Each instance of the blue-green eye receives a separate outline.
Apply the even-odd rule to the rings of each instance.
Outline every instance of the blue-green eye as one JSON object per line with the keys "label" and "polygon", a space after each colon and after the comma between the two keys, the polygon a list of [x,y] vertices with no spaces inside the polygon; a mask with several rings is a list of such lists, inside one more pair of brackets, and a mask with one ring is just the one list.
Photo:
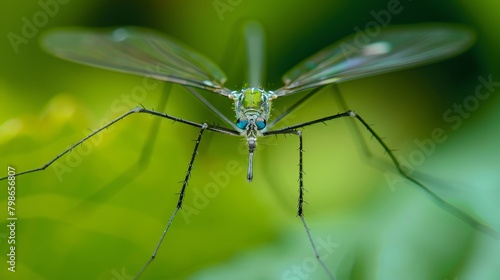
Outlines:
{"label": "blue-green eye", "polygon": [[238,118],[236,122],[236,126],[241,129],[245,129],[248,124],[248,120],[245,118]]}
{"label": "blue-green eye", "polygon": [[255,123],[257,127],[258,130],[261,130],[265,128],[266,127],[266,123],[265,119],[261,118],[257,118],[255,121]]}

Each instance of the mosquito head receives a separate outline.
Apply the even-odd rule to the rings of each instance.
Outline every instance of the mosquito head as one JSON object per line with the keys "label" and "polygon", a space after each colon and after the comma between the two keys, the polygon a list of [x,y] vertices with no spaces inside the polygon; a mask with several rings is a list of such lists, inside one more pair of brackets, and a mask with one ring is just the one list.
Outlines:
{"label": "mosquito head", "polygon": [[239,92],[235,91],[230,96],[234,101],[234,108],[236,115],[236,126],[240,129],[241,134],[246,136],[249,152],[249,162],[248,175],[247,177],[248,181],[252,181],[253,174],[252,173],[252,168],[253,156],[257,143],[257,136],[259,136],[262,131],[266,129],[267,121],[269,117],[271,108],[271,100],[277,97],[273,92],[267,92],[259,88],[251,87],[249,88],[245,88]]}
{"label": "mosquito head", "polygon": [[251,131],[256,136],[258,131],[265,130],[271,107],[271,100],[276,97],[273,92],[267,92],[262,89],[253,87],[249,88],[245,88],[239,92],[233,92],[230,96],[234,101],[234,108],[236,115],[236,125],[242,132],[246,131],[248,136]]}

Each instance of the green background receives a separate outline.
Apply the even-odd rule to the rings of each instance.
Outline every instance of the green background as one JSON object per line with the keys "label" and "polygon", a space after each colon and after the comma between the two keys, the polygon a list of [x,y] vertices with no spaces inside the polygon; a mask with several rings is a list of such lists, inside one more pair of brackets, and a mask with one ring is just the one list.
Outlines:
{"label": "green background", "polygon": [[[239,24],[247,19],[257,19],[264,25],[267,36],[266,89],[281,87],[280,77],[288,69],[309,55],[374,20],[372,13],[387,9],[388,1],[88,1],[69,0],[37,30],[36,35],[14,49],[8,38],[10,32],[21,35],[25,17],[30,21],[43,10],[37,1],[14,1],[2,4],[0,55],[0,177],[5,175],[7,166],[14,166],[19,172],[40,166],[102,124],[141,103],[147,108],[157,108],[163,94],[160,87],[147,93],[144,98],[131,98],[135,88],[142,85],[142,78],[88,67],[59,60],[43,52],[38,43],[41,34],[53,27],[68,26],[108,27],[128,25],[148,26],[175,37],[216,61],[230,78],[225,86],[238,90],[244,83],[244,62]],[[123,121],[86,146],[58,160],[69,169],[59,177],[53,168],[17,178],[17,272],[7,272],[6,181],[0,181],[0,261],[0,279],[131,279],[149,257],[174,207],[198,130],[162,120],[149,164],[137,165],[155,118],[138,114]],[[327,265],[339,279],[499,279],[500,242],[475,230],[437,206],[413,185],[402,180],[388,183],[394,172],[380,148],[372,141],[368,141],[376,156],[383,159],[383,164],[361,157],[347,119],[304,129],[306,201],[305,213],[314,238],[334,242],[333,251],[322,250]],[[400,158],[407,159],[420,149],[416,142],[429,139],[436,128],[444,129],[447,139],[415,166],[426,183],[446,199],[492,227],[500,230],[500,129],[499,90],[493,87],[490,98],[480,102],[478,109],[470,112],[456,129],[443,120],[443,113],[471,97],[479,83],[478,76],[499,81],[498,2],[462,1],[401,1],[402,12],[391,17],[391,25],[425,22],[457,22],[466,24],[477,30],[478,40],[472,49],[455,58],[431,65],[344,83],[340,87],[349,105],[371,123]],[[194,207],[196,195],[219,183],[218,193],[207,199],[199,211],[187,217],[185,211],[178,214],[157,257],[141,279],[325,279],[325,273],[312,261],[312,252],[303,228],[296,214],[298,163],[297,141],[294,137],[262,138],[256,153],[254,182],[246,183],[246,156],[243,139],[210,133],[205,133],[186,196],[185,205]],[[220,122],[217,118],[179,86],[174,86],[164,112],[195,121]],[[329,93],[325,91],[288,118],[290,124],[328,115],[341,111]],[[229,100],[215,97],[212,101],[232,118]],[[227,186],[223,187],[211,174],[229,174]],[[213,3],[231,8],[219,15]],[[304,274],[289,274],[294,267],[300,268]],[[277,109],[291,104],[284,99]]]}

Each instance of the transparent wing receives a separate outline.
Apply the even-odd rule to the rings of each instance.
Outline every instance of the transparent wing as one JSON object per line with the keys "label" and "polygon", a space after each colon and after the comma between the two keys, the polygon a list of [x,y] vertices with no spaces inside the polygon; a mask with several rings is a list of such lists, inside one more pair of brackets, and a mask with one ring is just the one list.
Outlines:
{"label": "transparent wing", "polygon": [[43,38],[43,45],[48,52],[58,57],[75,62],[122,72],[151,77],[160,80],[204,89],[227,96],[231,92],[223,87],[226,77],[216,64],[188,47],[167,36],[148,29],[133,27],[126,27],[107,32],[76,28],[56,30],[49,33]]}
{"label": "transparent wing", "polygon": [[474,40],[474,33],[466,27],[459,25],[427,24],[423,25],[414,25],[384,28],[375,36],[369,36],[374,31],[367,31],[351,35],[329,46],[295,66],[282,77],[285,86],[275,91],[278,96],[289,94],[319,86],[397,70],[431,62],[458,54],[468,48]]}

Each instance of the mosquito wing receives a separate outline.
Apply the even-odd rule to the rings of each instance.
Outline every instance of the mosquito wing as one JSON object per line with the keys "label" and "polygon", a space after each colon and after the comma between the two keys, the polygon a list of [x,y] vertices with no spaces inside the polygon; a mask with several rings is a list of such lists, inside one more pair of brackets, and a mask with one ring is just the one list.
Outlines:
{"label": "mosquito wing", "polygon": [[195,51],[171,38],[151,30],[135,27],[125,27],[106,32],[83,29],[64,29],[52,31],[45,36],[42,43],[48,52],[58,57],[71,61],[121,72],[150,77],[155,79],[204,89],[227,96],[231,91],[223,87],[226,77],[216,64]]}
{"label": "mosquito wing", "polygon": [[374,36],[369,35],[373,32],[368,31],[351,35],[327,47],[290,69],[282,78],[285,86],[275,91],[276,95],[280,96],[320,86],[397,70],[431,62],[458,54],[468,48],[474,40],[474,33],[467,28],[459,25],[448,25],[428,24],[424,25],[404,26],[383,28]]}

